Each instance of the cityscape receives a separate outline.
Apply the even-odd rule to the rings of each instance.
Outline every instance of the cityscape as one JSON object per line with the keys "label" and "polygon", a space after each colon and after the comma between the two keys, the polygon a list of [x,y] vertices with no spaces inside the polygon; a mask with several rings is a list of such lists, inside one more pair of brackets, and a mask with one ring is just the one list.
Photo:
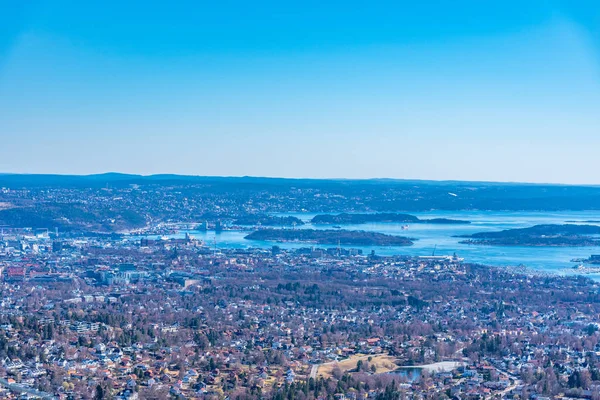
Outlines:
{"label": "cityscape", "polygon": [[[455,228],[472,224],[467,220],[422,218],[388,211],[376,193],[419,193],[428,209],[430,193],[439,193],[440,183],[428,182],[416,187],[413,182],[346,182],[338,189],[335,182],[235,179],[218,179],[218,185],[208,178],[173,177],[167,182],[123,175],[81,178],[6,175],[2,177],[0,257],[2,301],[0,309],[0,381],[2,398],[76,399],[80,398],[145,399],[178,398],[292,399],[483,398],[597,398],[600,394],[600,287],[594,274],[586,276],[577,267],[567,274],[548,273],[519,265],[500,267],[471,262],[457,253],[401,254],[412,245],[402,242],[395,255],[377,254],[404,236],[382,234],[385,240],[343,227],[347,224],[389,224],[408,237],[415,226]],[[288,234],[258,241],[244,239],[246,246],[228,246],[220,237],[237,231],[248,239],[250,233]],[[560,199],[572,205],[598,196],[600,188],[571,187],[572,194]],[[482,184],[468,201],[486,203],[487,191],[513,193],[514,187]],[[576,248],[583,235],[572,232],[552,235],[553,240],[541,246],[565,248],[559,239]],[[540,226],[594,229],[599,222],[575,222]],[[312,221],[285,214],[282,210],[313,212]],[[378,187],[362,199],[355,194],[365,184]],[[295,232],[334,232],[317,240]],[[519,189],[533,193],[553,189],[532,184]],[[363,241],[377,240],[377,251],[362,247]],[[598,256],[591,253],[586,268],[593,268]],[[461,194],[464,189],[459,185],[444,189]],[[524,239],[519,248],[535,245]]]}
{"label": "cityscape", "polygon": [[600,400],[600,35],[600,2],[587,0],[318,1],[0,0],[0,400]]}

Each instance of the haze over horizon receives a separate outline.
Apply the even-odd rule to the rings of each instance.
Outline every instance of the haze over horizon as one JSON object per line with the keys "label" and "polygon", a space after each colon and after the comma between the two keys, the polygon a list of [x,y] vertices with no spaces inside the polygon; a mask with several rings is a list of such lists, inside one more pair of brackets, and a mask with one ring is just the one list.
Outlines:
{"label": "haze over horizon", "polygon": [[139,2],[103,2],[98,4],[49,0],[6,5],[0,19],[0,172],[86,174],[119,171],[146,175],[168,173],[215,176],[271,176],[299,178],[382,178],[585,184],[599,184],[600,111],[600,10],[593,2],[540,1],[485,4],[474,1],[444,2],[428,5],[352,2],[321,4],[311,1],[300,4],[227,2],[208,6],[186,1],[167,7]]}

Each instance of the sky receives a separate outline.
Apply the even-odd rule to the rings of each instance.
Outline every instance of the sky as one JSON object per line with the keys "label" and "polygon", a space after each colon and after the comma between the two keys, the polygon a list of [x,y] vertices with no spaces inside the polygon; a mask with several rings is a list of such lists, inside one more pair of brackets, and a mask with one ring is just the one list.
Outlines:
{"label": "sky", "polygon": [[172,173],[195,175],[337,178],[386,178],[575,183],[600,184],[600,8],[595,1],[528,0],[476,1],[278,1],[68,1],[0,0],[0,172],[82,174],[117,172],[145,174]]}

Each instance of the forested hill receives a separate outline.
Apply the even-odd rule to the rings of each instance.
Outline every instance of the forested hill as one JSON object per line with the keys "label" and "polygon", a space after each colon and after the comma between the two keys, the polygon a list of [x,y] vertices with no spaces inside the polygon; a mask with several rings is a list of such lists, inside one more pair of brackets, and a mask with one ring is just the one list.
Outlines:
{"label": "forested hill", "polygon": [[[371,219],[382,215],[387,219],[394,213],[394,219],[411,219],[410,212],[433,210],[524,210],[528,211],[600,210],[600,187],[469,182],[443,182],[376,179],[372,180],[332,180],[232,177],[206,177],[167,175],[140,176],[110,173],[101,175],[80,176],[0,174],[0,226],[113,232],[134,229],[161,222],[236,221],[240,224],[263,224],[267,226],[302,225],[300,220],[280,217],[282,213],[295,212],[369,214],[365,217],[351,215],[350,220],[361,218]],[[418,221],[443,224],[469,222],[444,219]]]}
{"label": "forested hill", "polygon": [[68,175],[36,175],[0,174],[0,188],[41,190],[39,189],[127,189],[134,185],[156,189],[178,190],[192,196],[202,195],[209,191],[216,195],[231,196],[241,196],[246,200],[262,196],[266,193],[296,200],[292,208],[296,210],[304,209],[316,212],[324,211],[333,212],[390,211],[457,210],[471,209],[488,210],[585,210],[600,209],[600,186],[586,186],[446,181],[429,181],[382,179],[362,180],[324,179],[297,179],[246,177],[218,177],[171,175],[155,175],[147,176],[109,173],[97,175],[78,176]]}

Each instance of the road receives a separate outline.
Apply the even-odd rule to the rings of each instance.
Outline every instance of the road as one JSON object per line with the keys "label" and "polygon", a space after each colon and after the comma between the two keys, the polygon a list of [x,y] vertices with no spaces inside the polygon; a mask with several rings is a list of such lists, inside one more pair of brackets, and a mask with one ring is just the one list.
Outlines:
{"label": "road", "polygon": [[309,377],[310,378],[316,379],[317,375],[317,370],[318,372],[319,365],[314,365],[311,367],[311,371]]}
{"label": "road", "polygon": [[521,385],[521,381],[517,379],[515,379],[512,384],[502,391],[498,393],[496,393],[496,395],[499,394],[501,398],[503,398],[520,385]]}

